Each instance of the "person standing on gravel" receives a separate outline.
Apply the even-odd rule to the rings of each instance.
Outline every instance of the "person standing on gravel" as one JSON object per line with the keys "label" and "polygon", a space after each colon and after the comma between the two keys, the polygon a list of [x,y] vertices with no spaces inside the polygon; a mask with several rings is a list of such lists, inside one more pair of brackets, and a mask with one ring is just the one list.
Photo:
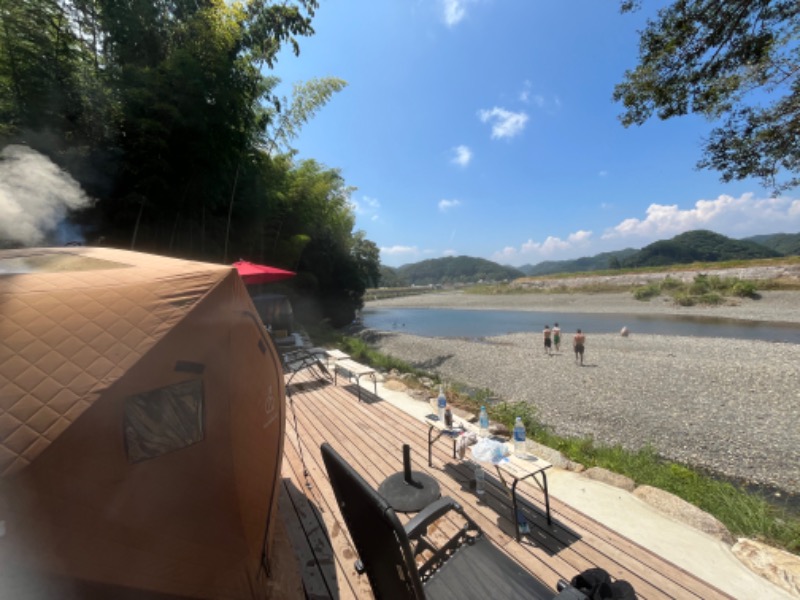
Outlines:
{"label": "person standing on gravel", "polygon": [[552,330],[553,336],[553,344],[556,352],[560,352],[561,330],[558,323],[556,321]]}
{"label": "person standing on gravel", "polygon": [[576,362],[580,361],[580,365],[583,366],[584,351],[585,345],[585,333],[584,335],[579,327],[576,333],[573,337],[573,344],[575,355]]}
{"label": "person standing on gravel", "polygon": [[551,332],[549,325],[545,325],[543,332],[544,340],[544,350],[546,354],[551,355],[551,345],[552,347]]}

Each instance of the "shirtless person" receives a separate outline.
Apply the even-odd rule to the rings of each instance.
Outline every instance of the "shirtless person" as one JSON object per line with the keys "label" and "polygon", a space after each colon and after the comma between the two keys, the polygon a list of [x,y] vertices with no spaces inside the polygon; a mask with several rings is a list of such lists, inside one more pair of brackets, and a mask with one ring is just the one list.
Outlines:
{"label": "shirtless person", "polygon": [[559,326],[556,321],[552,330],[553,336],[553,343],[556,352],[560,352],[561,331]]}
{"label": "shirtless person", "polygon": [[551,355],[551,347],[552,343],[551,338],[551,331],[548,324],[546,325],[543,331],[544,341],[544,349],[546,354]]}
{"label": "shirtless person", "polygon": [[576,361],[580,360],[580,365],[583,366],[584,349],[585,341],[585,334],[581,333],[581,329],[577,329],[576,333],[573,337],[573,345],[575,353],[575,357]]}

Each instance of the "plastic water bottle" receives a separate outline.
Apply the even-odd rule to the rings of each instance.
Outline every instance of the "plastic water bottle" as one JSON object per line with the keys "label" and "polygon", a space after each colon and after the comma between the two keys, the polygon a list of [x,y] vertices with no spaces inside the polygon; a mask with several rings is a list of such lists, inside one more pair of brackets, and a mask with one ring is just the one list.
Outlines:
{"label": "plastic water bottle", "polygon": [[484,495],[485,490],[485,474],[483,469],[480,465],[476,465],[475,469],[476,493],[480,496]]}
{"label": "plastic water bottle", "polygon": [[479,418],[480,437],[487,437],[489,433],[489,421],[488,414],[486,410],[485,406],[481,406]]}
{"label": "plastic water bottle", "polygon": [[516,417],[513,433],[514,445],[514,452],[516,456],[521,457],[526,456],[526,431],[523,423],[521,417]]}
{"label": "plastic water bottle", "polygon": [[443,391],[443,387],[440,385],[439,393],[437,401],[438,415],[439,420],[443,425],[445,422],[445,415],[447,400],[446,402],[446,397]]}

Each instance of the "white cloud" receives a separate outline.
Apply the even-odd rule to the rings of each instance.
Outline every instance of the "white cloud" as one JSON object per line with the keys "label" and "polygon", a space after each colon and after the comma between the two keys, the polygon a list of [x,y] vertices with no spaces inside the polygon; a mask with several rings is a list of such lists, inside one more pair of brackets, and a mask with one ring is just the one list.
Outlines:
{"label": "white cloud", "polygon": [[442,252],[442,256],[457,256],[458,254],[456,250],[452,249],[447,249]]}
{"label": "white cloud", "polygon": [[[682,209],[675,205],[650,204],[643,219],[631,217],[606,230],[599,238],[594,238],[591,231],[579,230],[563,239],[551,236],[542,241],[529,240],[517,246],[507,246],[492,255],[492,259],[507,264],[537,263],[543,260],[559,260],[593,255],[603,251],[616,250],[626,246],[639,248],[658,240],[668,239],[686,231],[706,229],[738,239],[752,235],[783,232],[794,232],[800,230],[800,199],[784,197],[776,198],[756,198],[751,192],[736,198],[724,194],[712,200],[698,200],[692,208]],[[615,206],[604,202],[601,206],[604,210]]]}
{"label": "white cloud", "polygon": [[552,258],[557,254],[581,249],[589,246],[592,238],[592,231],[580,230],[568,235],[566,240],[549,235],[542,243],[531,239],[521,244],[519,248],[508,246],[492,254],[492,260],[520,265],[524,262],[539,262],[544,259]]}
{"label": "white cloud", "polygon": [[466,167],[470,162],[472,158],[472,152],[469,147],[464,145],[460,145],[454,148],[453,147],[454,156],[451,160],[452,163],[458,165],[462,167]]}
{"label": "white cloud", "polygon": [[529,117],[526,113],[522,112],[515,113],[499,107],[495,107],[490,110],[482,110],[478,111],[478,115],[483,123],[491,122],[492,126],[492,139],[499,138],[511,138],[521,133],[524,129]]}
{"label": "white cloud", "polygon": [[533,88],[533,83],[529,80],[524,80],[522,89],[517,98],[524,104],[532,105],[536,108],[545,110],[549,113],[553,113],[561,108],[561,101],[559,97],[555,95],[550,96],[540,93],[534,93]]}
{"label": "white cloud", "polygon": [[445,23],[448,27],[452,27],[458,24],[466,15],[466,8],[467,0],[441,0],[441,3],[443,11],[443,18]]}
{"label": "white cloud", "polygon": [[408,246],[396,245],[389,247],[381,247],[380,250],[381,254],[392,256],[413,255],[420,253],[418,247],[414,246]]}
{"label": "white cloud", "polygon": [[372,221],[379,221],[379,216],[378,212],[381,205],[377,199],[367,196],[363,196],[360,200],[354,199],[350,199],[350,205],[354,213],[359,216]]}
{"label": "white cloud", "polygon": [[528,80],[523,81],[523,89],[519,95],[519,100],[524,103],[528,103],[530,99],[530,94],[532,87],[532,83]]}
{"label": "white cloud", "polygon": [[439,201],[438,206],[440,212],[446,212],[452,208],[460,206],[461,204],[460,200],[455,199],[451,200],[443,199]]}
{"label": "white cloud", "polygon": [[698,200],[692,209],[681,209],[676,205],[651,204],[647,209],[645,219],[628,218],[604,232],[602,239],[639,238],[644,243],[675,236],[686,231],[698,229],[707,229],[726,235],[737,237],[746,237],[753,234],[797,230],[800,225],[800,199],[780,198],[756,199],[751,192],[736,198],[726,195],[721,195],[713,200]]}

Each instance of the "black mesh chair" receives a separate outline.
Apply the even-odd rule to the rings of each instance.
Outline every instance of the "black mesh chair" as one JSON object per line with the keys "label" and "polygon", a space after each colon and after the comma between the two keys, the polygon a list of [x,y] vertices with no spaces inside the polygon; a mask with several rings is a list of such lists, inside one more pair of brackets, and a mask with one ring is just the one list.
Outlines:
{"label": "black mesh chair", "polygon": [[[400,600],[494,598],[572,599],[582,600],[588,597],[569,586],[559,582],[560,594],[552,590],[495,547],[476,524],[452,498],[446,497],[432,503],[403,526],[390,506],[328,443],[322,443],[321,452],[338,503],[360,558],[356,565],[357,572],[367,574],[376,600]],[[436,548],[425,536],[428,526],[451,511],[457,513],[466,524],[449,540]],[[422,564],[417,566],[418,557]]]}

